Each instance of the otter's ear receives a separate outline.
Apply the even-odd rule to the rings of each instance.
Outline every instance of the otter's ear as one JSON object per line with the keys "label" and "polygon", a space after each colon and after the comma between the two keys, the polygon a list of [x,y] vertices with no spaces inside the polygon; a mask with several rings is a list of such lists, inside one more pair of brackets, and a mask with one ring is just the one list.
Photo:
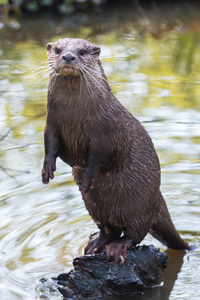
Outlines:
{"label": "otter's ear", "polygon": [[96,46],[94,47],[93,48],[93,54],[96,55],[100,55],[101,49],[101,48]]}
{"label": "otter's ear", "polygon": [[53,43],[51,43],[47,44],[47,48],[46,46],[48,52],[49,51],[52,49]]}

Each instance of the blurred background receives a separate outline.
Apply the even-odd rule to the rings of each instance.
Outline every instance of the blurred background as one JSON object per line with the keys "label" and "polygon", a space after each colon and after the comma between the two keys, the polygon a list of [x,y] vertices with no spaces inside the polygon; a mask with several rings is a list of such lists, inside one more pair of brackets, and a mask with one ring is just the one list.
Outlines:
{"label": "blurred background", "polygon": [[[43,132],[45,124],[46,100],[48,77],[48,66],[46,54],[46,44],[59,38],[70,37],[84,38],[101,47],[101,60],[113,92],[116,96],[146,128],[152,138],[160,159],[162,171],[162,190],[175,225],[183,238],[195,246],[193,252],[184,254],[178,251],[168,250],[171,263],[164,274],[161,286],[153,291],[148,291],[134,299],[182,299],[200,300],[200,284],[199,280],[200,266],[200,179],[200,5],[199,1],[86,1],[54,0],[32,1],[0,0],[0,231],[0,299],[16,300],[49,299],[63,299],[50,279],[60,273],[71,269],[73,258],[82,254],[90,234],[96,231],[96,227],[87,212],[77,187],[72,180],[70,167],[58,159],[56,177],[45,187],[41,182],[41,171],[44,153],[43,146]],[[148,234],[142,244],[152,244],[165,250],[164,246]]]}

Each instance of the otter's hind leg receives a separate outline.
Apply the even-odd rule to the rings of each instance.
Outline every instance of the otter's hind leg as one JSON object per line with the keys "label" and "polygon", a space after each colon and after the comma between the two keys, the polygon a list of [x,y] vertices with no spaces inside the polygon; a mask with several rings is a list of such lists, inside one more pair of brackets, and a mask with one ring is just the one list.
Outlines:
{"label": "otter's hind leg", "polygon": [[119,261],[121,257],[126,258],[127,254],[127,250],[140,243],[143,239],[149,230],[150,225],[143,226],[139,223],[135,223],[134,226],[128,226],[124,231],[124,235],[107,245],[106,245],[105,249],[107,258],[114,256],[116,262],[120,262]]}
{"label": "otter's hind leg", "polygon": [[100,230],[101,231],[90,236],[89,242],[85,248],[85,254],[96,254],[104,251],[106,246],[107,245],[118,239],[119,239],[120,235],[121,235],[121,231],[112,230],[107,227],[108,226],[101,226],[103,225],[99,226]]}
{"label": "otter's hind leg", "polygon": [[111,258],[112,256],[114,257],[116,262],[119,262],[121,257],[122,261],[124,259],[127,257],[127,250],[133,247],[134,245],[131,239],[126,236],[123,236],[118,239],[107,245],[106,244],[105,250],[107,259]]}
{"label": "otter's hind leg", "polygon": [[175,228],[175,227],[172,221],[169,213],[164,199],[160,191],[159,192],[156,201],[157,201],[156,206],[157,206],[156,217],[154,222],[153,225],[150,230],[150,234],[157,239],[170,248],[180,250],[186,249],[190,249],[188,243],[184,242]]}

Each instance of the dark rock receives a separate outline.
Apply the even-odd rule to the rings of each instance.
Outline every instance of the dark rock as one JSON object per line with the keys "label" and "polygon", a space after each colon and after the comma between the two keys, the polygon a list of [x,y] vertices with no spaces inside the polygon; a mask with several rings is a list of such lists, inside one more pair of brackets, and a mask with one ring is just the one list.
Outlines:
{"label": "dark rock", "polygon": [[116,263],[113,259],[106,260],[105,252],[97,255],[88,255],[75,258],[73,262],[74,266],[74,270],[72,270],[67,274],[65,273],[61,274],[57,277],[58,289],[65,299],[94,299],[99,298],[104,299],[110,295],[117,294],[119,295],[141,293],[145,288],[149,288],[159,284],[159,281],[164,269],[167,265],[168,261],[168,257],[166,253],[162,252],[158,249],[151,245],[149,246],[138,246],[129,251],[126,260],[120,263]]}

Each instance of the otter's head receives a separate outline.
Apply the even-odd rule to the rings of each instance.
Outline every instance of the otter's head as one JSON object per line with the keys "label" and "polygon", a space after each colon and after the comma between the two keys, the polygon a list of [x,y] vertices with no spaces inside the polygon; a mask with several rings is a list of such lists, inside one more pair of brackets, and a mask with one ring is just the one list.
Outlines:
{"label": "otter's head", "polygon": [[79,76],[85,71],[87,72],[88,68],[94,66],[94,67],[98,64],[99,60],[99,56],[101,49],[95,46],[88,41],[81,39],[76,39],[64,38],[66,39],[61,39],[53,43],[49,43],[47,46],[47,52],[50,68],[50,74],[55,74],[65,76]]}

